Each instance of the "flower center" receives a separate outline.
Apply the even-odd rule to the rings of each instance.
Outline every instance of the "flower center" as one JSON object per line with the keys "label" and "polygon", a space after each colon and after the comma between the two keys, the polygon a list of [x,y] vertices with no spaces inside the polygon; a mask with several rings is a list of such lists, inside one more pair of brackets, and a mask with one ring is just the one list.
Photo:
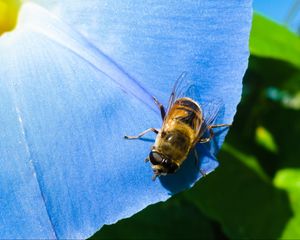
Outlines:
{"label": "flower center", "polygon": [[0,36],[4,33],[13,30],[16,25],[19,11],[21,3],[21,0],[0,0]]}

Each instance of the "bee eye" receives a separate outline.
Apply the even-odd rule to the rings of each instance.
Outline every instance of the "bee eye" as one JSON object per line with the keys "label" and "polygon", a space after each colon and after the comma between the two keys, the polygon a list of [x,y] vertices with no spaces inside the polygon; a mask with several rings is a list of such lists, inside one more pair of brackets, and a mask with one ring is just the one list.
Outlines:
{"label": "bee eye", "polygon": [[150,161],[153,165],[157,165],[161,163],[162,163],[163,159],[161,155],[159,153],[151,151],[149,155]]}

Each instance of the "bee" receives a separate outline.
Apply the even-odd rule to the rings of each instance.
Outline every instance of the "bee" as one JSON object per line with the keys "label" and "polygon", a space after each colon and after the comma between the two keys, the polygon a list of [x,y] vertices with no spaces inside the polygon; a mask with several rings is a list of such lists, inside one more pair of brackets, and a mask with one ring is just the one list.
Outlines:
{"label": "bee", "polygon": [[[198,156],[195,146],[199,143],[208,143],[214,136],[213,128],[228,127],[232,124],[212,124],[217,114],[217,110],[205,119],[201,105],[190,97],[178,95],[178,90],[186,76],[186,72],[183,72],[176,81],[170,96],[167,111],[166,111],[164,106],[158,101],[156,97],[153,97],[154,102],[159,107],[163,123],[161,129],[150,128],[142,132],[136,136],[124,136],[125,139],[139,139],[147,133],[152,131],[157,134],[154,145],[152,147],[148,157],[144,160],[146,162],[150,161],[152,169],[154,174],[152,178],[154,180],[158,177],[164,175],[175,173],[187,158],[190,152],[194,151],[195,160],[198,161]],[[200,173],[204,176],[207,174],[204,171],[200,169]],[[204,138],[204,133],[208,131],[209,135]]]}

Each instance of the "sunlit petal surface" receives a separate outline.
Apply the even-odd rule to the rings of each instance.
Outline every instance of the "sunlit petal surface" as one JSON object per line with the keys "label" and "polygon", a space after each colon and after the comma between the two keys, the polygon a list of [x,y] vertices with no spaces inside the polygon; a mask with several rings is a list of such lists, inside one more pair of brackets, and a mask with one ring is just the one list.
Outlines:
{"label": "sunlit petal surface", "polygon": [[130,216],[150,204],[167,199],[171,194],[192,186],[201,176],[199,166],[208,173],[212,171],[218,164],[213,156],[222,143],[225,132],[219,133],[211,147],[197,146],[200,157],[197,166],[191,157],[177,174],[152,182],[150,165],[143,162],[149,151],[155,136],[150,134],[146,140],[127,141],[122,138],[126,134],[136,134],[150,127],[161,127],[161,121],[150,94],[157,96],[165,104],[173,84],[182,71],[188,71],[191,83],[195,85],[194,99],[221,99],[224,104],[216,122],[221,123],[231,123],[241,94],[242,78],[247,65],[248,51],[248,39],[251,17],[250,1],[178,1],[176,2],[104,1],[64,1],[64,5],[51,5],[52,14],[58,15],[60,20],[42,9],[30,4],[24,6],[20,18],[21,23],[15,31],[0,38],[0,89],[1,97],[0,120],[1,141],[0,180],[0,238],[87,238],[102,226]]}

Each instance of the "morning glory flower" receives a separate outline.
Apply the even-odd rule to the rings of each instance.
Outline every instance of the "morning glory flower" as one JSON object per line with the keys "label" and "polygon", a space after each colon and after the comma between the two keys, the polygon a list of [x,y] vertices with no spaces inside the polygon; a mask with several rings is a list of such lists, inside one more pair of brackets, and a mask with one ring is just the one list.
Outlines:
{"label": "morning glory flower", "polygon": [[[28,238],[32,239],[47,238],[86,238],[90,236],[105,224],[109,224],[130,216],[151,204],[166,200],[173,194],[190,187],[202,176],[193,161],[188,160],[176,174],[159,178],[154,183],[151,179],[152,171],[149,164],[143,163],[156,136],[150,134],[147,140],[126,141],[122,137],[127,134],[136,134],[150,127],[160,128],[161,124],[159,112],[151,96],[155,96],[165,105],[176,78],[184,71],[188,72],[188,78],[193,87],[192,98],[204,100],[219,99],[223,104],[215,123],[231,123],[241,94],[243,75],[247,66],[248,52],[248,40],[251,21],[251,0],[243,0],[155,1],[91,1],[52,1],[26,2],[21,6],[17,25],[7,25],[7,21],[0,22],[3,28],[0,38],[0,92],[1,96],[0,119],[0,214],[0,238]],[[199,147],[199,167],[208,173],[218,166],[215,156],[224,139],[226,131],[219,131],[211,144]]]}

